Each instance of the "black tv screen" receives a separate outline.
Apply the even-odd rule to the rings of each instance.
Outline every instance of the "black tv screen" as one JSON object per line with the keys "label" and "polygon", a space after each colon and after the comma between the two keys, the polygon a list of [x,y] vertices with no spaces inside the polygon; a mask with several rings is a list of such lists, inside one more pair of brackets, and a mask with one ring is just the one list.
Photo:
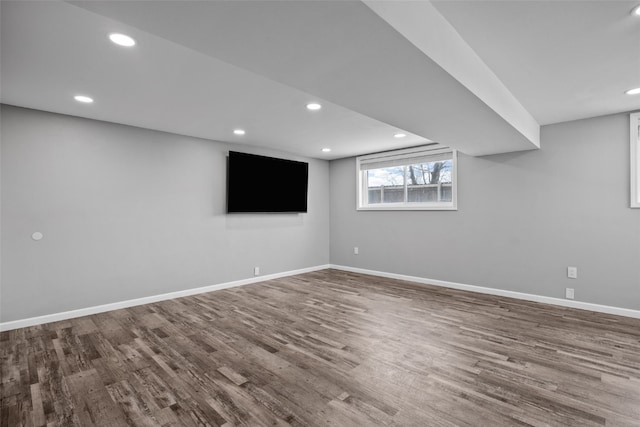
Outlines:
{"label": "black tv screen", "polygon": [[308,163],[230,151],[228,161],[227,194],[227,213],[244,213],[287,212],[294,213],[307,212],[308,172]]}

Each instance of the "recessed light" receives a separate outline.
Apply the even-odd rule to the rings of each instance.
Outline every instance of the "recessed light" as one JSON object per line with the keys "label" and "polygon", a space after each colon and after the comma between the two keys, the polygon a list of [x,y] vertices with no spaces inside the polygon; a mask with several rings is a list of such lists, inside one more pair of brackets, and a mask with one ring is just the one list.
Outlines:
{"label": "recessed light", "polygon": [[640,16],[640,5],[639,5],[635,7],[634,8],[631,13],[632,13],[632,15],[636,16]]}
{"label": "recessed light", "polygon": [[134,39],[129,36],[122,34],[117,33],[113,33],[109,35],[109,39],[114,43],[121,46],[127,47],[131,47],[135,45],[136,43]]}
{"label": "recessed light", "polygon": [[306,109],[314,111],[319,110],[323,107],[320,104],[316,103],[310,103],[306,105]]}
{"label": "recessed light", "polygon": [[395,133],[394,136],[394,138],[403,138],[407,136],[405,133]]}
{"label": "recessed light", "polygon": [[241,129],[236,129],[232,132],[236,135],[245,135],[245,130]]}
{"label": "recessed light", "polygon": [[640,87],[636,88],[634,88],[626,91],[625,94],[630,95],[635,95],[640,94]]}
{"label": "recessed light", "polygon": [[321,151],[326,153],[331,152],[331,149],[329,148],[322,148],[322,150]]}
{"label": "recessed light", "polygon": [[92,103],[95,101],[90,97],[82,95],[77,95],[73,97],[76,101],[84,103]]}

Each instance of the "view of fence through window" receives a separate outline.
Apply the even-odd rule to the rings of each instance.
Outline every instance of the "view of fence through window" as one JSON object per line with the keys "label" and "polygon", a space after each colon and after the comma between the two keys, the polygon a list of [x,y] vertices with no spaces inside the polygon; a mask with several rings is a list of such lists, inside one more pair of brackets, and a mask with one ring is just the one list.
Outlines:
{"label": "view of fence through window", "polygon": [[394,166],[367,170],[367,180],[368,204],[393,203],[413,203],[452,202],[452,160],[443,160],[441,161],[427,162],[402,166]]}

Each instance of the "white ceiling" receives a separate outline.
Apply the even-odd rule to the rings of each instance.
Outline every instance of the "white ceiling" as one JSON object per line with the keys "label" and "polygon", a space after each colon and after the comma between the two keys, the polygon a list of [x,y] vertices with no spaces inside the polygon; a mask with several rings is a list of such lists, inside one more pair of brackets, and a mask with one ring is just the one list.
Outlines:
{"label": "white ceiling", "polygon": [[[401,140],[392,138],[397,128],[290,87],[137,29],[63,2],[3,2],[1,29],[2,34],[1,91],[3,103],[215,140],[262,146],[312,157],[334,158],[358,154],[364,150],[381,151],[394,146],[417,145],[427,142],[425,138],[410,134]],[[136,37],[137,47],[126,50],[111,43],[106,36],[113,32],[122,32]],[[81,104],[73,100],[74,94],[88,94],[96,100],[92,105]],[[310,113],[304,106],[311,101],[320,101],[324,107],[321,111]],[[235,128],[243,128],[247,133],[241,137],[232,134]],[[331,146],[332,152],[326,155],[320,150]]]}
{"label": "white ceiling", "polygon": [[[496,80],[484,85],[476,75],[452,72],[456,65],[470,63],[452,52],[453,61],[436,57],[406,30],[420,22],[393,21],[373,5],[354,1],[328,2],[208,1],[117,2],[1,1],[0,100],[4,103],[216,140],[267,147],[310,157],[330,159],[414,145],[434,140],[475,155],[537,148],[537,125],[640,108],[640,99],[623,95],[623,90],[640,86],[640,20],[628,16],[634,2],[484,2],[435,2],[436,9],[423,9],[426,24],[444,16],[457,31],[439,37],[462,37],[480,69],[484,60],[486,75]],[[126,50],[111,44],[106,35],[120,31],[136,38],[137,46]],[[416,2],[394,2],[394,8],[415,15]],[[77,104],[71,97],[79,92],[96,98],[92,105]],[[309,101],[319,101],[325,108],[312,114],[303,107]],[[248,131],[244,137],[233,136],[232,129],[240,127]],[[578,15],[566,4],[587,5]],[[410,135],[401,140],[392,137],[400,128]],[[319,152],[324,146],[333,148],[329,155]],[[503,91],[501,98],[491,94]]]}
{"label": "white ceiling", "polygon": [[623,95],[626,90],[640,86],[640,18],[630,13],[640,2],[614,0],[596,1],[450,1],[434,0],[433,4],[535,118],[542,125],[640,109],[640,96]]}

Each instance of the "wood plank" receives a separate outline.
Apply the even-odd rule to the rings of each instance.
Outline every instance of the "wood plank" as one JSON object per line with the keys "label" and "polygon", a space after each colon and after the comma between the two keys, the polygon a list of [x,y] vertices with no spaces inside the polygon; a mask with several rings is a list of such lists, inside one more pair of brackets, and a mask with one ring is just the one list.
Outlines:
{"label": "wood plank", "polygon": [[82,371],[65,377],[65,382],[68,387],[74,403],[75,411],[82,425],[89,426],[122,426],[127,425],[127,420],[121,407],[114,402],[100,378],[98,371],[94,370]]}

